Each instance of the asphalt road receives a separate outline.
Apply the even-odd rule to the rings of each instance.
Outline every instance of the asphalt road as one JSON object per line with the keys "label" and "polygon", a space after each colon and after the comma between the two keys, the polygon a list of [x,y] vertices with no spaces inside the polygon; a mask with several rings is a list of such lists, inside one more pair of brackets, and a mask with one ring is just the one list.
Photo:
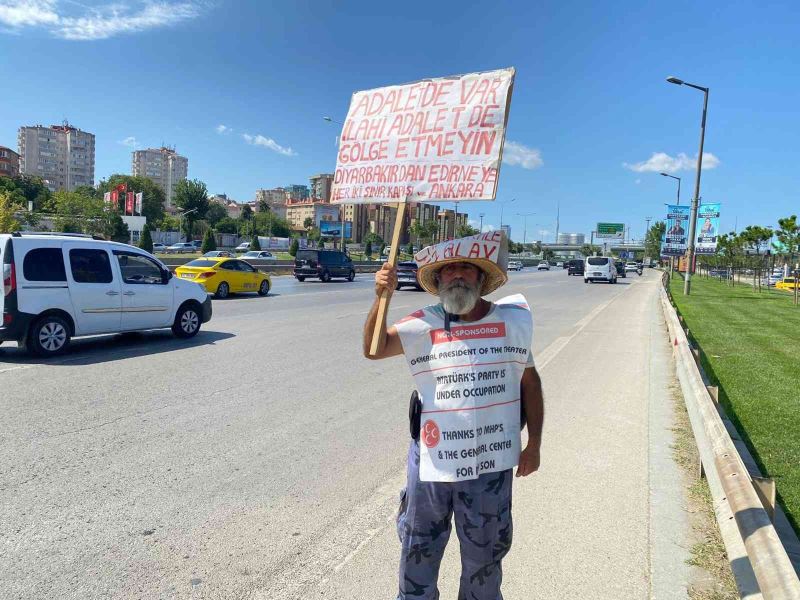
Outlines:
{"label": "asphalt road", "polygon": [[[402,357],[373,363],[360,355],[363,320],[374,297],[370,275],[359,275],[355,282],[322,283],[277,277],[269,297],[247,295],[214,302],[214,317],[192,341],[175,340],[167,331],[77,340],[66,355],[54,361],[31,360],[6,343],[0,352],[0,598],[213,598],[218,599],[392,598],[396,590],[397,540],[391,523],[404,477],[404,460],[408,441],[407,402],[412,382]],[[592,598],[644,598],[652,583],[649,533],[647,440],[653,437],[646,410],[652,373],[634,367],[652,343],[657,273],[620,279],[618,285],[588,284],[559,270],[540,272],[513,273],[497,297],[522,291],[534,309],[534,351],[544,379],[548,413],[542,473],[526,480],[530,503],[551,508],[526,525],[515,516],[515,544],[507,563],[555,591],[538,595],[518,583],[505,586],[507,599],[587,597],[565,585],[579,579],[576,590],[593,589]],[[586,556],[586,533],[578,532],[557,504],[584,506],[579,518],[588,519],[586,500],[593,510],[614,515],[610,522],[624,529],[631,510],[639,525],[618,536],[619,554],[592,542],[587,573],[541,572],[545,563],[525,555],[531,545],[545,553],[550,542],[560,544],[548,557],[560,556],[573,533],[576,553]],[[581,496],[590,488],[566,473],[548,480],[548,458],[563,439],[571,450],[557,470],[578,469],[594,457],[588,424],[610,417],[618,466],[607,459],[604,486],[620,476],[619,486],[645,486],[643,490],[613,489],[614,506]],[[404,289],[393,296],[389,320],[395,320],[432,301],[428,294]],[[452,590],[459,576],[450,550],[441,575],[443,591]],[[581,383],[598,377],[596,357],[600,357],[601,395],[589,397]],[[633,571],[634,582],[601,587],[605,576]],[[559,523],[559,535],[550,538],[547,523]],[[591,404],[586,423],[573,415]],[[643,550],[641,574],[630,565]],[[591,336],[592,328],[606,322],[607,332]],[[668,445],[667,425],[655,433]],[[527,510],[515,499],[515,514]],[[632,495],[643,503],[629,508]]]}

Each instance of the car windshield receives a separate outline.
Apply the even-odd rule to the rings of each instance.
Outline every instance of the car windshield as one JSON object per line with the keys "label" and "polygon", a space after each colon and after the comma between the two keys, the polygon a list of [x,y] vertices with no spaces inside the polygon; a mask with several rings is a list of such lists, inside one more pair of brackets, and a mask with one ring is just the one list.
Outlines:
{"label": "car windshield", "polygon": [[214,260],[202,259],[197,259],[190,262],[183,266],[190,267],[212,267],[217,265],[218,261]]}
{"label": "car windshield", "polygon": [[589,257],[587,261],[589,265],[595,266],[608,265],[608,257]]}
{"label": "car windshield", "polygon": [[304,260],[317,261],[317,252],[313,251],[299,251],[296,256],[297,261],[306,261]]}

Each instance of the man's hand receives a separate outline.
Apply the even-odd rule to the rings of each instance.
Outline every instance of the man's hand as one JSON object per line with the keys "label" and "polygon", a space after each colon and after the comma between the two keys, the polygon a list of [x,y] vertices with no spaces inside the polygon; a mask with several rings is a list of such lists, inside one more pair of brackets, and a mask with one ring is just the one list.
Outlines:
{"label": "man's hand", "polygon": [[380,296],[383,291],[387,291],[389,298],[395,290],[397,285],[397,272],[396,267],[392,266],[388,263],[384,263],[381,269],[376,272],[375,277],[375,291],[377,296]]}
{"label": "man's hand", "polygon": [[516,477],[524,477],[538,470],[540,465],[540,447],[529,445],[521,452],[517,470]]}

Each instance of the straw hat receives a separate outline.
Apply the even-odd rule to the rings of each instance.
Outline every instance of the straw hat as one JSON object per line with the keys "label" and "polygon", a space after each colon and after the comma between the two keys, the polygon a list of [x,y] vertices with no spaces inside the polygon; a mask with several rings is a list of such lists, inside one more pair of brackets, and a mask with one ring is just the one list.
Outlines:
{"label": "straw hat", "polygon": [[481,269],[485,276],[480,292],[480,296],[486,296],[507,282],[508,241],[503,231],[499,230],[444,242],[424,248],[414,256],[418,269],[418,279],[421,286],[430,294],[438,295],[437,274],[442,267],[451,263],[470,263]]}

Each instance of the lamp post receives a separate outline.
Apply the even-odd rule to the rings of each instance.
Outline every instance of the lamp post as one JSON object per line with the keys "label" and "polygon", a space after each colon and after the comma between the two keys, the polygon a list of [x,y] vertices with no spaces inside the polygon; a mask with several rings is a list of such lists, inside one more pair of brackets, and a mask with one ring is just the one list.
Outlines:
{"label": "lamp post", "polygon": [[485,215],[485,213],[481,213],[479,214],[480,220],[480,233],[482,233],[483,223],[483,219]]}
{"label": "lamp post", "polygon": [[[344,216],[344,204],[339,206],[341,233],[341,251],[345,251],[345,232],[346,226]],[[336,120],[329,116],[323,116],[322,119],[329,123],[342,125],[342,123]],[[338,136],[335,139],[335,144],[338,148],[338,141],[339,143]],[[353,212],[355,214],[355,208]],[[335,247],[335,240],[334,245]]]}
{"label": "lamp post", "polygon": [[501,205],[500,226],[501,231],[503,227],[503,214],[504,204],[507,203],[511,203],[515,201],[516,200],[514,197],[513,199],[505,201],[500,201],[499,204]]}
{"label": "lamp post", "polygon": [[185,212],[181,212],[179,215],[179,233],[182,233],[182,221],[184,216],[190,214],[194,212],[198,212],[196,208]]}
{"label": "lamp post", "polygon": [[680,196],[681,182],[681,178],[676,176],[674,176],[664,172],[659,173],[663,176],[672,178],[677,180],[678,181],[677,190],[677,204],[680,205]]}
{"label": "lamp post", "polygon": [[691,276],[694,264],[696,224],[699,200],[700,198],[700,184],[705,130],[708,100],[709,88],[685,82],[673,76],[667,77],[667,82],[677,85],[685,85],[693,88],[702,91],[704,95],[704,99],[701,123],[699,147],[696,170],[695,187],[694,194],[691,203],[691,212],[689,224],[689,233],[687,253],[687,258],[688,262],[684,284],[684,295],[689,295],[691,287]]}
{"label": "lamp post", "polygon": [[523,245],[524,247],[526,243],[527,227],[527,217],[535,215],[537,213],[517,213],[516,216],[523,216],[524,220],[524,228]]}

